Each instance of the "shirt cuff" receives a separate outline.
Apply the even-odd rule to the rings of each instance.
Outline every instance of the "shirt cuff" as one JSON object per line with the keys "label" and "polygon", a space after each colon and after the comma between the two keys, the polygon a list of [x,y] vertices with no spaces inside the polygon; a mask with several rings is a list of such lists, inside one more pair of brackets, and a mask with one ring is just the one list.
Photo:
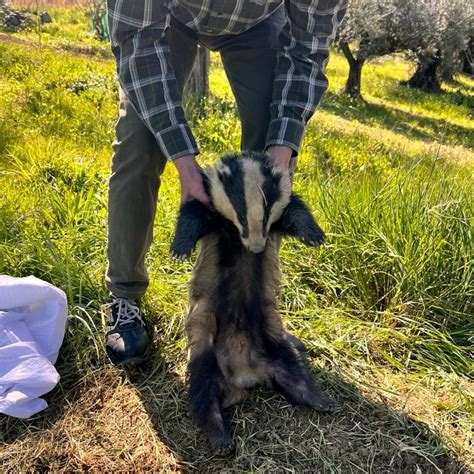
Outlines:
{"label": "shirt cuff", "polygon": [[155,134],[156,139],[163,152],[168,160],[171,161],[186,155],[196,155],[200,153],[191,131],[188,125],[184,124],[178,124],[160,131]]}
{"label": "shirt cuff", "polygon": [[290,147],[294,151],[294,155],[298,154],[304,136],[305,126],[303,122],[290,118],[279,118],[273,120],[270,122],[266,138],[266,148],[272,145],[284,145]]}

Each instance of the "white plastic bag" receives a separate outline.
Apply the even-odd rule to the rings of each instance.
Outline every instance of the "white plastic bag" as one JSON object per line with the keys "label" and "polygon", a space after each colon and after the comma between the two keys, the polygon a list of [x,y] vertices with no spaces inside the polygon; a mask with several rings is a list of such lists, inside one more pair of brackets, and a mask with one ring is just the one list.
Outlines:
{"label": "white plastic bag", "polygon": [[39,397],[53,389],[59,380],[59,375],[54,367],[64,336],[67,317],[67,300],[63,291],[33,276],[22,278],[0,275],[0,413],[20,418],[27,418],[47,407],[47,403]]}

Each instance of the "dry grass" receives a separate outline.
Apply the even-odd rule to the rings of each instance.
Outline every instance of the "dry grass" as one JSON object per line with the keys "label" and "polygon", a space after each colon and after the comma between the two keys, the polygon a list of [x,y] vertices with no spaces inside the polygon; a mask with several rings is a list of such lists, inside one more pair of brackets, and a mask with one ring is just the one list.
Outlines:
{"label": "dry grass", "polygon": [[186,393],[182,373],[183,361],[169,368],[157,357],[146,370],[129,374],[115,368],[99,366],[79,375],[74,366],[64,361],[59,365],[64,377],[61,384],[48,398],[51,408],[26,423],[0,417],[1,438],[0,461],[3,470],[9,472],[24,472],[28,470],[61,470],[122,471],[139,470],[227,472],[258,471],[283,472],[339,472],[448,473],[467,472],[453,456],[442,452],[436,435],[430,432],[426,425],[390,408],[390,397],[378,401],[372,400],[333,374],[321,374],[329,391],[340,403],[340,410],[332,415],[322,415],[303,408],[291,407],[280,397],[264,390],[257,391],[250,400],[230,411],[232,431],[237,442],[237,456],[230,460],[214,459],[187,414]]}

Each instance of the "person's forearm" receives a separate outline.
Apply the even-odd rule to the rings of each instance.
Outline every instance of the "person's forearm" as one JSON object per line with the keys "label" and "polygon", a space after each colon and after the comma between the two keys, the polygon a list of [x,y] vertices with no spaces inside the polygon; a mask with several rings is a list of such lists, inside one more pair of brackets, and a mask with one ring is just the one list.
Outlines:
{"label": "person's forearm", "polygon": [[280,48],[276,67],[272,102],[270,108],[271,119],[266,140],[267,147],[278,145],[291,148],[295,155],[299,152],[307,123],[320,103],[322,97],[328,86],[328,82],[324,72],[329,56],[329,46],[335,34],[335,28],[342,19],[347,6],[347,0],[297,0],[286,3],[288,21],[280,36]]}
{"label": "person's forearm", "polygon": [[290,147],[282,145],[272,145],[267,148],[267,152],[270,157],[278,164],[282,166],[286,169],[289,169],[291,158],[293,154],[293,150]]}
{"label": "person's forearm", "polygon": [[116,59],[118,75],[122,89],[144,123],[155,137],[164,155],[171,161],[190,154],[194,155],[200,153],[185,117],[177,82],[171,63],[170,53],[165,34],[170,15],[167,3],[161,0],[147,2],[148,10],[143,2],[120,2],[116,0],[108,0],[109,21],[113,51]]}
{"label": "person's forearm", "polygon": [[181,179],[188,180],[195,175],[195,170],[200,168],[196,160],[195,155],[185,155],[173,161],[173,165],[174,164],[178,172]]}

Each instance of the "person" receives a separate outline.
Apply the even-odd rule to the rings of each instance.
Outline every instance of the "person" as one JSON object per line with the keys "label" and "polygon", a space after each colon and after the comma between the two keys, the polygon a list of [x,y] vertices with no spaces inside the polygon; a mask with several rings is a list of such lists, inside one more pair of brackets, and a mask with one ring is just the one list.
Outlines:
{"label": "person", "polygon": [[151,244],[157,198],[161,176],[167,161],[171,161],[179,173],[182,203],[195,198],[209,206],[196,157],[199,150],[185,117],[181,101],[184,87],[191,73],[199,45],[220,53],[225,71],[235,98],[242,126],[241,149],[246,150],[266,151],[273,160],[288,170],[299,152],[306,124],[319,104],[328,82],[324,72],[329,56],[329,45],[346,10],[348,0],[128,0],[107,0],[110,36],[120,85],[120,102],[109,187],[106,285],[110,292],[106,313],[108,324],[106,330],[106,351],[113,364],[136,364],[146,359],[150,342],[139,303],[149,284],[144,259]]}

